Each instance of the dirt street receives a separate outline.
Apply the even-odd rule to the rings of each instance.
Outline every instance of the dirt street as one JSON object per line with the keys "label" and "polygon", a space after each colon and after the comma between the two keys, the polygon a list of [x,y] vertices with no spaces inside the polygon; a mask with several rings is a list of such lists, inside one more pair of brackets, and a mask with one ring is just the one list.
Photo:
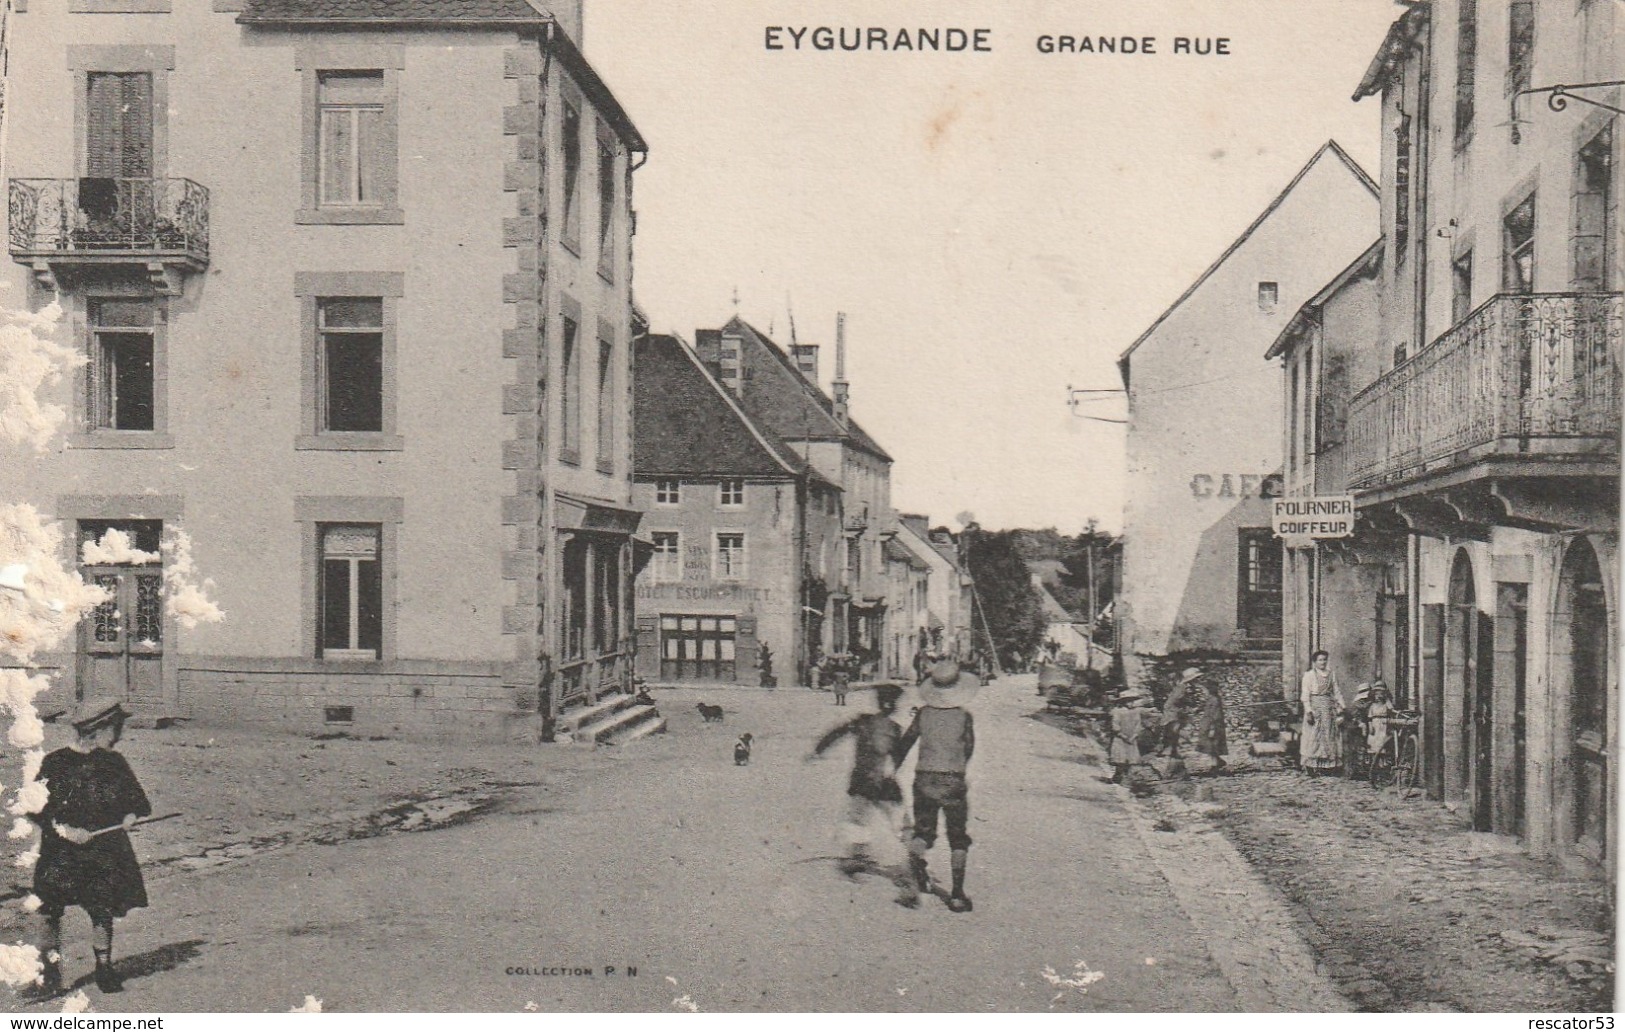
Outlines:
{"label": "dirt street", "polygon": [[[118,954],[129,988],[117,1001],[85,988],[97,1010],[286,1010],[313,994],[330,1010],[1190,1010],[1347,1008],[1288,923],[1259,908],[1240,918],[1199,901],[1216,879],[1267,894],[1221,835],[1194,834],[1176,849],[1119,787],[1103,784],[1096,745],[1028,718],[1035,699],[1031,677],[995,681],[978,701],[978,751],[972,766],[971,914],[953,914],[936,898],[904,910],[886,877],[843,878],[834,867],[833,829],[844,799],[846,746],[811,764],[803,759],[819,732],[855,712],[809,690],[671,690],[658,693],[672,731],[626,748],[465,748],[247,735],[199,728],[133,732],[127,750],[160,810],[185,809],[188,816],[138,832],[153,905],[120,923]],[[88,923],[77,912],[67,923],[67,975],[89,973]],[[731,746],[742,730],[756,736],[753,763],[736,767]],[[695,701],[724,705],[725,724],[701,724]],[[0,934],[13,941],[24,932],[12,905]],[[946,878],[946,846],[939,842],[932,869]],[[900,870],[900,845],[880,859]],[[59,1010],[60,999],[26,1009]]]}

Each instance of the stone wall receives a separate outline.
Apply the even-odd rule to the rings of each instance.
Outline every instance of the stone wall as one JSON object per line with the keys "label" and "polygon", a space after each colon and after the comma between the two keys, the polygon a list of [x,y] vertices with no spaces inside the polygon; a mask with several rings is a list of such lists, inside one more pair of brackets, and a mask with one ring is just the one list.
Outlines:
{"label": "stone wall", "polygon": [[[1227,735],[1232,750],[1249,739],[1251,732],[1251,704],[1281,700],[1282,668],[1280,660],[1262,660],[1203,652],[1199,653],[1179,653],[1153,659],[1148,663],[1141,684],[1150,690],[1160,710],[1183,669],[1195,666],[1202,669],[1206,680],[1216,680],[1220,685],[1225,707]],[[1187,692],[1182,707],[1185,717],[1184,741],[1193,749],[1197,722],[1202,709],[1203,683],[1199,681],[1193,691]]]}
{"label": "stone wall", "polygon": [[179,715],[205,723],[257,727],[299,733],[342,732],[362,736],[498,741],[539,732],[536,690],[505,687],[496,667],[485,673],[405,668],[392,672],[293,669],[284,671],[212,669],[181,669],[179,679]]}

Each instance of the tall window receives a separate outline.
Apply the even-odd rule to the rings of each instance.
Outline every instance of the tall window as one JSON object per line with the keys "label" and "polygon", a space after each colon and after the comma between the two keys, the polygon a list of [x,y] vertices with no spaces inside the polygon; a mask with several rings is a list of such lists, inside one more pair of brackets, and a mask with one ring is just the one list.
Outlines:
{"label": "tall window", "polygon": [[1301,360],[1296,355],[1290,363],[1289,394],[1287,401],[1288,425],[1288,469],[1295,480],[1302,465],[1302,458],[1299,450],[1301,413],[1299,407],[1299,399],[1301,394],[1302,372]]}
{"label": "tall window", "polygon": [[1302,365],[1301,430],[1301,443],[1299,449],[1299,459],[1304,472],[1308,469],[1310,457],[1317,453],[1317,444],[1314,437],[1316,425],[1316,404],[1318,392],[1316,388],[1314,368],[1314,346],[1307,346],[1302,350],[1301,361]]}
{"label": "tall window", "polygon": [[1451,266],[1452,289],[1451,300],[1451,315],[1452,325],[1460,324],[1471,311],[1473,264],[1473,252],[1468,249],[1454,259]]}
{"label": "tall window", "polygon": [[613,344],[600,339],[598,361],[597,420],[597,463],[601,472],[613,473],[615,414],[613,380]]}
{"label": "tall window", "polygon": [[1458,146],[1471,137],[1474,115],[1474,92],[1476,76],[1477,48],[1476,0],[1459,0],[1458,13],[1454,126],[1454,138]]}
{"label": "tall window", "polygon": [[383,303],[381,298],[324,298],[317,301],[318,338],[319,432],[383,432]]}
{"label": "tall window", "polygon": [[600,654],[618,651],[623,637],[621,627],[622,594],[619,575],[620,555],[618,547],[610,547],[600,544],[594,555],[594,598],[598,609],[593,628],[593,643],[595,651]]}
{"label": "tall window", "polygon": [[740,507],[744,505],[744,483],[742,479],[725,479],[719,482],[719,505],[727,507]]}
{"label": "tall window", "polygon": [[1503,218],[1503,261],[1502,290],[1510,293],[1527,294],[1535,291],[1535,194],[1531,193]]}
{"label": "tall window", "polygon": [[682,574],[680,543],[680,534],[675,531],[656,531],[651,534],[654,546],[653,577],[658,582],[673,582],[681,580]]}
{"label": "tall window", "polygon": [[[145,178],[153,176],[153,76],[146,72],[89,72],[86,78],[88,93],[86,112],[87,147],[85,173],[91,177],[120,177]],[[94,199],[81,197],[81,204],[94,203]]]}
{"label": "tall window", "polygon": [[1402,115],[1396,128],[1396,149],[1394,227],[1395,262],[1400,265],[1405,261],[1409,242],[1412,150],[1412,118],[1408,115]]}
{"label": "tall window", "polygon": [[610,140],[600,137],[597,144],[599,217],[598,236],[598,271],[605,276],[612,276],[614,257],[614,214],[617,200],[616,177],[616,156],[614,143]]}
{"label": "tall window", "polygon": [[743,533],[719,532],[716,536],[715,572],[717,579],[739,579],[745,577],[745,537]]}
{"label": "tall window", "polygon": [[385,87],[383,71],[323,72],[318,79],[318,204],[325,206],[378,206],[382,204],[383,127]]}
{"label": "tall window", "polygon": [[580,238],[581,216],[579,203],[581,162],[581,115],[577,106],[567,101],[563,104],[561,134],[564,186],[562,234],[564,241],[578,247]]}
{"label": "tall window", "polygon": [[1615,256],[1613,250],[1617,224],[1617,198],[1614,194],[1613,132],[1611,126],[1605,128],[1581,148],[1578,154],[1575,184],[1573,249],[1573,289],[1577,291],[1600,291],[1609,289],[1613,279]]}
{"label": "tall window", "polygon": [[579,359],[577,343],[578,323],[565,316],[561,322],[563,379],[562,406],[562,456],[566,461],[579,462],[580,454],[580,392]]}
{"label": "tall window", "polygon": [[661,479],[656,481],[655,499],[657,504],[666,505],[676,505],[680,503],[680,481],[675,479]]}
{"label": "tall window", "polygon": [[1512,0],[1509,12],[1508,54],[1506,78],[1506,90],[1509,94],[1530,87],[1535,43],[1534,0]]}
{"label": "tall window", "polygon": [[149,300],[106,300],[91,302],[92,339],[88,413],[92,430],[153,431],[156,426],[157,383],[155,361],[155,308]]}
{"label": "tall window", "polygon": [[380,557],[381,526],[374,524],[324,524],[319,526],[320,553],[317,646],[317,658],[370,660],[379,658],[382,636],[382,575]]}

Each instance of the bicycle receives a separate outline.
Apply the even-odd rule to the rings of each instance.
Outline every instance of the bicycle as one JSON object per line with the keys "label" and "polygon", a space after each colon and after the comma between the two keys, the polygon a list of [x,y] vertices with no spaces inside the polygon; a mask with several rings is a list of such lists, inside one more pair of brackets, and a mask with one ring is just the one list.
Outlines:
{"label": "bicycle", "polygon": [[1369,781],[1375,789],[1396,785],[1401,789],[1401,798],[1409,798],[1420,784],[1418,732],[1419,718],[1415,712],[1396,711],[1386,718],[1388,725],[1387,736],[1375,753],[1371,754],[1369,762]]}

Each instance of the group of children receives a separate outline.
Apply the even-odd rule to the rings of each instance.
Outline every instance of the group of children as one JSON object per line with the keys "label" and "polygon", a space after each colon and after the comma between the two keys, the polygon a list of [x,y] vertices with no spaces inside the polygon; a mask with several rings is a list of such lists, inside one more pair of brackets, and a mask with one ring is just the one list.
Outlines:
{"label": "group of children", "polygon": [[[969,845],[967,766],[975,747],[973,718],[965,707],[981,687],[980,677],[962,670],[957,660],[946,659],[935,662],[917,687],[923,702],[906,730],[893,718],[904,689],[886,682],[876,687],[879,712],[862,714],[830,730],[817,742],[809,759],[814,759],[842,738],[852,736],[857,744],[848,787],[848,807],[841,833],[849,849],[840,866],[850,878],[876,866],[870,850],[872,824],[882,822],[890,834],[903,839],[908,855],[908,873],[898,880],[900,905],[917,907],[920,894],[933,891],[926,856],[936,841],[939,817],[944,821],[950,850],[952,887],[946,903],[952,912],[969,912],[973,905],[964,888]],[[903,795],[895,773],[916,743],[919,747],[912,790],[913,826],[904,828]]]}
{"label": "group of children", "polygon": [[[1127,781],[1131,767],[1141,761],[1143,743],[1152,739],[1173,758],[1179,758],[1179,742],[1183,720],[1181,702],[1191,685],[1204,679],[1204,671],[1192,666],[1183,671],[1160,714],[1155,710],[1150,694],[1142,687],[1130,687],[1117,694],[1110,718],[1108,757],[1114,769],[1112,784]],[[1215,771],[1225,769],[1228,748],[1223,697],[1219,682],[1207,678],[1198,729],[1197,745],[1200,752],[1210,757]]]}

